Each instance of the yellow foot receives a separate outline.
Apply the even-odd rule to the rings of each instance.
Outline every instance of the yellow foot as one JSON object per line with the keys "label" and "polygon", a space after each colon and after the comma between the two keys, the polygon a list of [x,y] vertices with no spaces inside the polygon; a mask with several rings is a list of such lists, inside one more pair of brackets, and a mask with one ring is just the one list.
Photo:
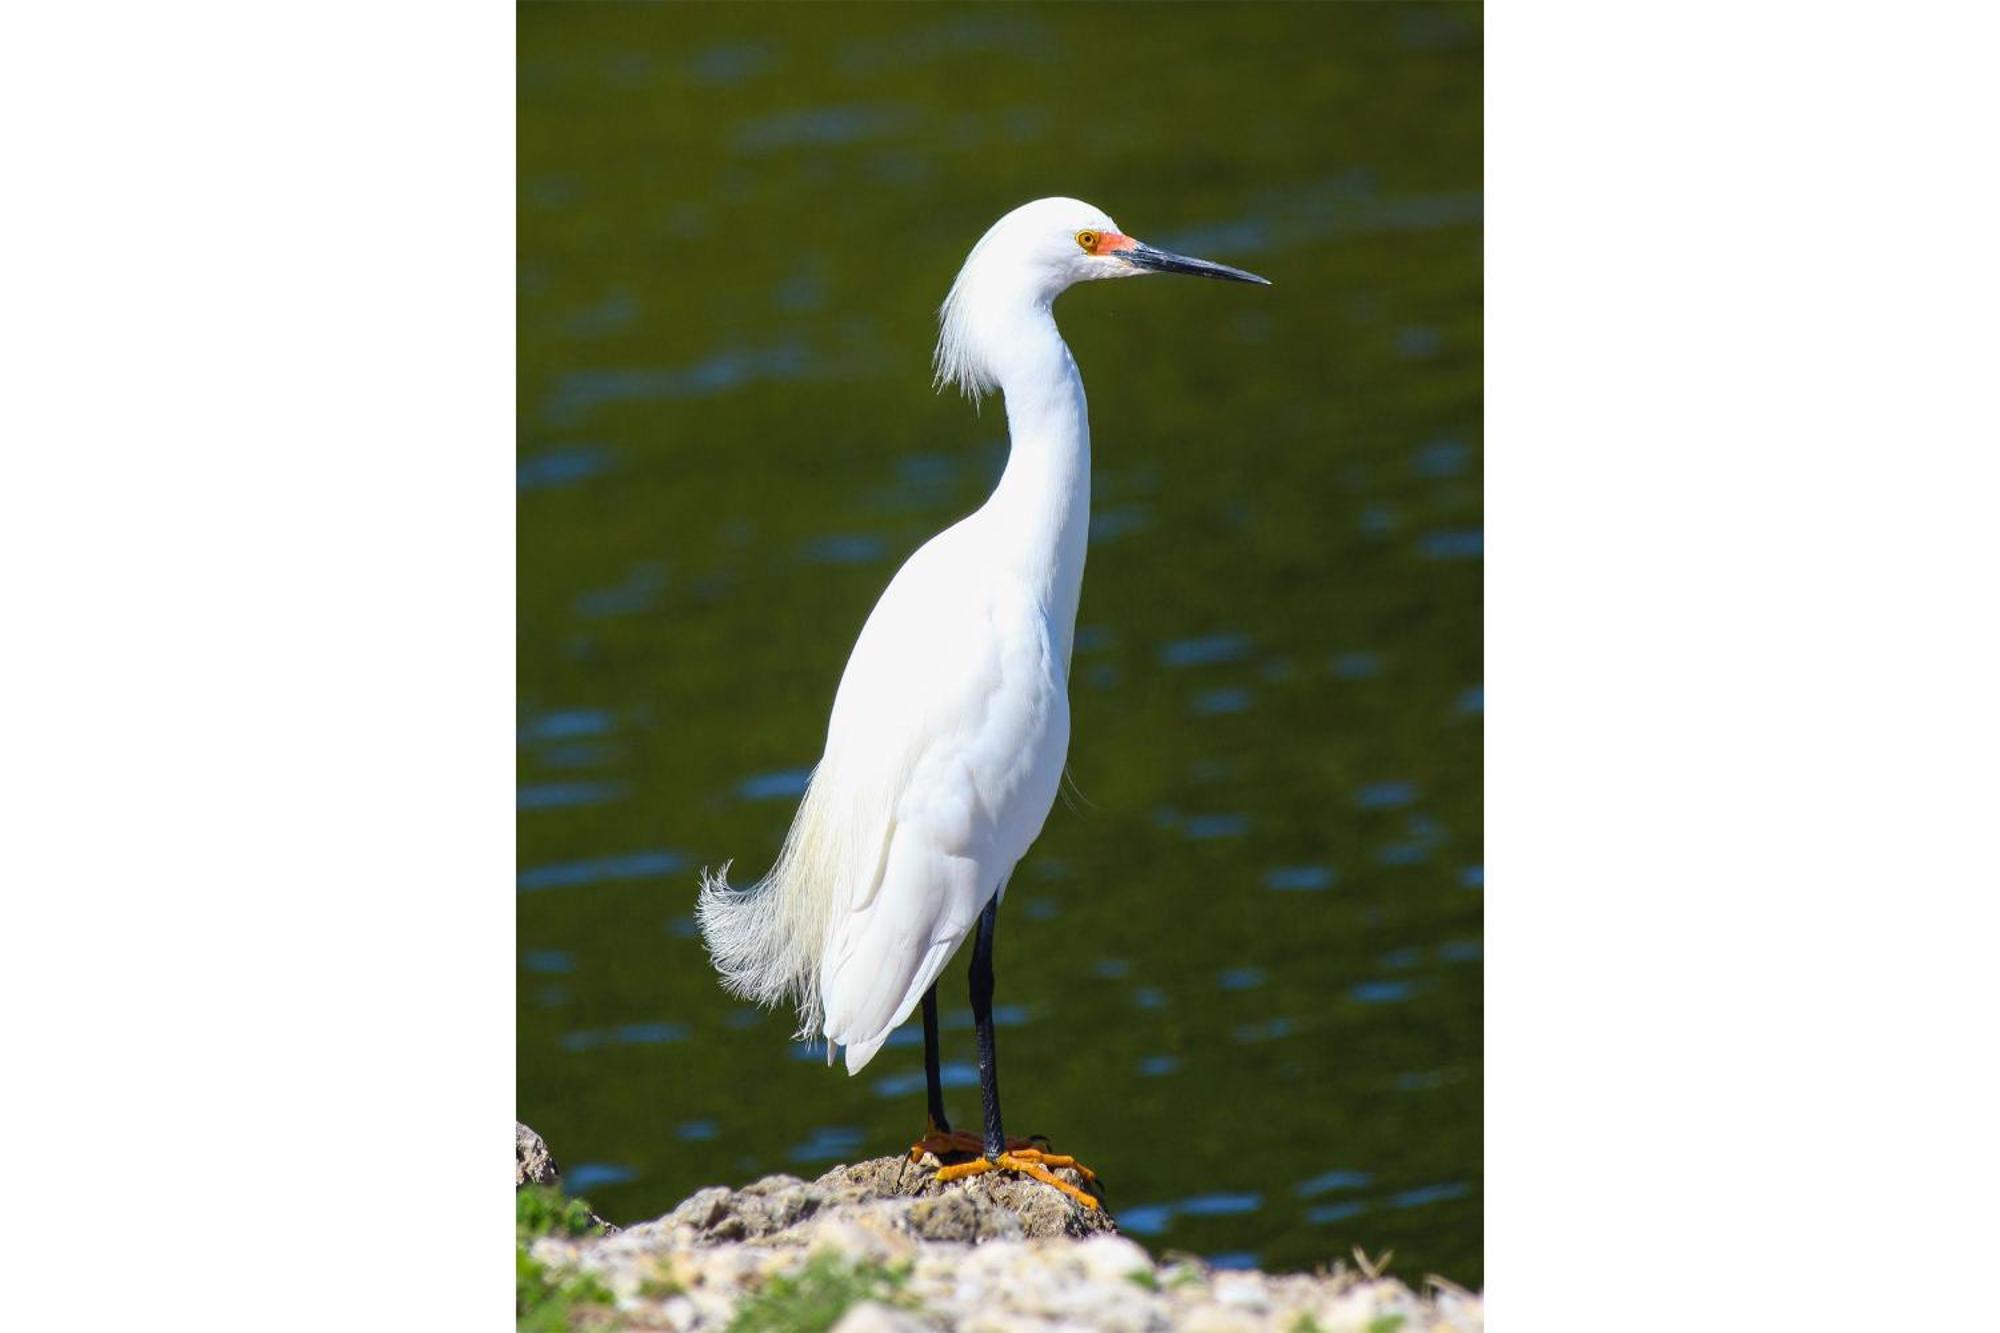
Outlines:
{"label": "yellow foot", "polygon": [[1010,1140],[1009,1150],[995,1159],[978,1156],[969,1161],[940,1167],[934,1176],[941,1184],[999,1169],[1013,1170],[1054,1187],[1086,1208],[1098,1208],[1099,1204],[1096,1198],[1052,1173],[1048,1168],[1061,1167],[1075,1171],[1087,1181],[1095,1181],[1095,1173],[1078,1163],[1071,1156],[1049,1153],[1033,1147],[1016,1148]]}
{"label": "yellow foot", "polygon": [[[919,1163],[926,1154],[934,1156],[943,1164],[950,1157],[977,1157],[983,1155],[984,1145],[982,1136],[963,1130],[937,1130],[933,1124],[921,1139],[909,1149],[909,1158],[912,1163]],[[1029,1140],[1008,1138],[1007,1145],[1008,1152],[1037,1150],[1036,1142]]]}

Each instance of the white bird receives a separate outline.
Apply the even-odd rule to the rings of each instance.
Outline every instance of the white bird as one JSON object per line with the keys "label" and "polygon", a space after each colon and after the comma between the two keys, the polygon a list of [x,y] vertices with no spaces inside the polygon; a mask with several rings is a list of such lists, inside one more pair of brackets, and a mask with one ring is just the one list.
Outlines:
{"label": "white bird", "polygon": [[[838,685],[823,752],[773,869],[749,890],[731,890],[723,872],[704,876],[697,914],[711,957],[729,991],[764,1005],[794,1001],[801,1021],[797,1037],[843,1047],[849,1074],[859,1072],[922,1002],[932,1150],[973,1157],[940,1173],[969,1174],[999,1166],[1019,1169],[1093,1202],[1042,1168],[1072,1162],[1009,1143],[1002,1133],[993,1038],[991,954],[996,911],[1012,872],[1040,832],[1056,796],[1069,742],[1068,672],[1086,552],[1090,484],[1089,427],[1082,379],[1051,315],[1054,298],[1079,281],[1175,272],[1269,285],[1251,273],[1154,249],[1124,235],[1108,215],[1084,202],[1056,196],[1021,205],[994,224],[971,251],[940,310],[934,379],[973,398],[997,388],[1004,396],[1011,448],[1003,475],[985,505],[923,544],[897,572],[865,623]],[[983,1139],[951,1134],[943,1112],[937,1054],[935,979],[976,925],[971,984],[985,1122]]]}

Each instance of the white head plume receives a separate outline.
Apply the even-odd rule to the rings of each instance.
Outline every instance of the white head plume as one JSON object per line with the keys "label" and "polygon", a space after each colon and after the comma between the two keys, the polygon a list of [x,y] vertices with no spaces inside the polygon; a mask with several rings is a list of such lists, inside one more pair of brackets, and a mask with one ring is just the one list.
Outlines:
{"label": "white head plume", "polygon": [[1100,209],[1074,198],[1050,197],[1024,204],[999,219],[973,247],[939,311],[940,334],[933,359],[935,388],[953,386],[975,401],[999,383],[994,363],[1017,319],[1036,310],[1046,311],[1057,295],[1078,281],[1136,275],[1136,271],[1109,256],[1090,253],[1078,241],[1079,234],[1118,235],[1116,224]]}

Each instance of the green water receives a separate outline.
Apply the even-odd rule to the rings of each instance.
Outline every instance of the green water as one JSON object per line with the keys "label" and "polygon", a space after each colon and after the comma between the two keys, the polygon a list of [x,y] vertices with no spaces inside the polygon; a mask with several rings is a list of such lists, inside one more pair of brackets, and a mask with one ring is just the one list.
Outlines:
{"label": "green water", "polygon": [[[955,8],[595,5],[520,10],[519,1104],[586,1194],[614,1219],[652,1216],[701,1186],[898,1150],[923,1127],[922,1062],[912,1026],[853,1080],[788,1040],[790,1017],[745,1010],[717,987],[689,918],[698,867],[734,858],[741,883],[775,854],[855,632],[901,558],[982,500],[1002,464],[1004,414],[929,392],[933,312],[972,241],[1015,203],[1057,192],[1096,202],[1139,238],[1262,272],[1271,289],[1165,278],[1084,287],[1056,306],[1091,396],[1096,507],[1072,679],[1074,787],[1013,880],[997,941],[1008,1128],[1047,1134],[1100,1169],[1126,1228],[1147,1244],[1283,1269],[1393,1248],[1397,1272],[1481,1282],[1481,13],[1469,6]],[[962,956],[944,977],[949,1107],[968,1126],[978,1113]]]}

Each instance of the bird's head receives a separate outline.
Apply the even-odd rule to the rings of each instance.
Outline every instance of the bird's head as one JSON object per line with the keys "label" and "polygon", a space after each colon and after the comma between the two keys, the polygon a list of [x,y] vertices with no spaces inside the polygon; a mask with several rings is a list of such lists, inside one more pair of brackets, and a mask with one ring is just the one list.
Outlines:
{"label": "bird's head", "polygon": [[938,386],[952,383],[972,398],[996,386],[993,357],[1001,351],[1012,320],[1025,313],[1045,310],[1066,288],[1083,281],[1172,273],[1267,285],[1269,281],[1247,271],[1158,249],[1126,235],[1104,211],[1077,199],[1050,197],[1023,204],[998,220],[972,249],[940,311],[940,338],[934,360]]}

